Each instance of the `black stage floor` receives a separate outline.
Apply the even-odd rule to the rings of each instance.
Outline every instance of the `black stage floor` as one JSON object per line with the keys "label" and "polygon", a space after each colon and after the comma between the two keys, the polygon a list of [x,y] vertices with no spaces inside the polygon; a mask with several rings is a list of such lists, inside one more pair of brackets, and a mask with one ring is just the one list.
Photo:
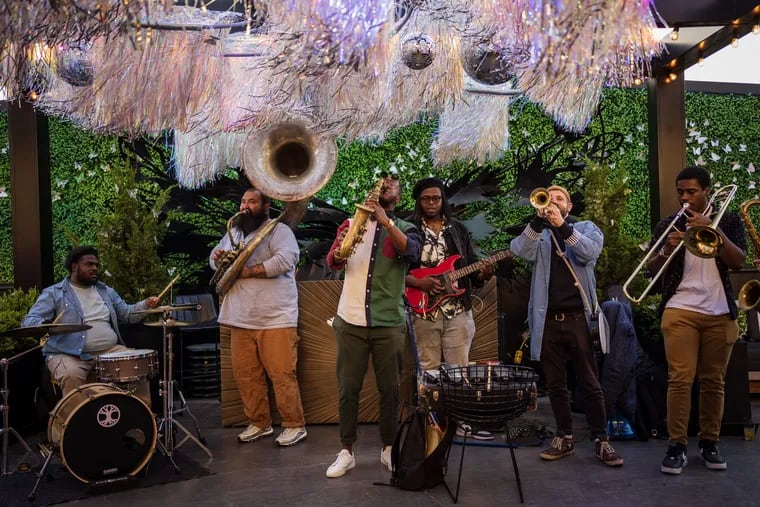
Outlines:
{"label": "black stage floor", "polygon": [[[291,448],[278,448],[271,437],[250,444],[239,444],[236,438],[239,428],[220,428],[220,404],[215,400],[190,400],[191,408],[199,419],[203,434],[214,456],[210,464],[199,448],[189,441],[175,451],[183,460],[193,460],[210,471],[211,475],[146,488],[108,491],[69,503],[86,506],[158,506],[191,505],[195,507],[300,505],[313,506],[360,505],[365,507],[390,505],[416,507],[454,505],[443,485],[424,492],[410,492],[372,484],[389,479],[390,474],[379,462],[380,445],[376,424],[361,425],[355,451],[358,466],[340,479],[327,479],[324,473],[339,450],[337,425],[313,425],[308,427],[308,439]],[[595,459],[591,442],[580,439],[574,455],[555,462],[542,462],[537,455],[542,447],[520,447],[516,452],[525,498],[525,506],[577,505],[670,506],[760,505],[760,437],[747,441],[739,435],[722,437],[721,449],[728,462],[728,471],[722,472],[708,471],[696,455],[696,438],[690,446],[689,463],[680,476],[665,476],[658,470],[668,442],[662,440],[613,442],[625,461],[623,468],[608,468]],[[465,455],[459,504],[469,506],[519,504],[519,497],[507,448],[496,446],[467,446]],[[541,398],[538,411],[526,415],[552,425],[548,398]],[[453,445],[448,483],[455,485],[461,447]],[[15,443],[11,446],[11,466],[17,467],[21,446]],[[576,437],[585,433],[583,416],[576,415]],[[752,399],[754,414],[760,416],[760,399]],[[44,435],[26,438],[33,448]],[[190,428],[188,416],[182,415],[177,420]],[[8,478],[0,478],[0,491],[6,488]],[[497,436],[495,443],[504,441]]]}

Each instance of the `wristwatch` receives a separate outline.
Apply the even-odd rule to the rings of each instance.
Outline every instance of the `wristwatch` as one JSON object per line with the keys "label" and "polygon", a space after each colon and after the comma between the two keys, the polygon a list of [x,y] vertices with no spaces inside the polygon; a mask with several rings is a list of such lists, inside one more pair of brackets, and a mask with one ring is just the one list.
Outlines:
{"label": "wristwatch", "polygon": [[390,218],[388,222],[385,226],[386,229],[389,230],[396,226],[395,225],[394,221],[391,219]]}

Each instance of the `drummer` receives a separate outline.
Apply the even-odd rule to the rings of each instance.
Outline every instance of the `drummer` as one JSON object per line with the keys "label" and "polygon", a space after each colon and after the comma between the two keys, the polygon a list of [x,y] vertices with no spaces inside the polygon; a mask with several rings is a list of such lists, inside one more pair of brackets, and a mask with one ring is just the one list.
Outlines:
{"label": "drummer", "polygon": [[[161,300],[157,297],[151,297],[130,306],[111,288],[98,280],[99,268],[99,253],[93,246],[79,246],[72,249],[66,257],[65,265],[69,273],[68,277],[44,290],[23,320],[22,326],[34,326],[53,322],[57,318],[56,324],[86,324],[92,327],[86,331],[50,336],[42,350],[51,376],[59,385],[64,396],[80,385],[96,380],[94,374],[95,359],[101,354],[128,350],[121,339],[118,324],[140,322],[147,314],[138,312],[157,307]],[[150,406],[149,388],[146,384],[138,387],[136,394]]]}

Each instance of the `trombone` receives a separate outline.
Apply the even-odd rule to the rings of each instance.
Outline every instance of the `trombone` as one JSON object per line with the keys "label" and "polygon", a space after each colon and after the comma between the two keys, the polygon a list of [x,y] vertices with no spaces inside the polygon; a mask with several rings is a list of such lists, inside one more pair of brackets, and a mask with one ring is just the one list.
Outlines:
{"label": "trombone", "polygon": [[659,270],[652,277],[649,283],[638,298],[631,294],[630,287],[635,278],[647,268],[649,261],[657,254],[670,233],[674,231],[680,231],[675,224],[689,210],[686,202],[637,266],[633,272],[623,285],[623,291],[628,299],[634,303],[639,304],[647,295],[675,257],[676,253],[684,246],[692,254],[702,258],[714,258],[719,255],[723,247],[723,240],[716,228],[729,206],[737,190],[737,185],[727,185],[717,190],[711,197],[707,204],[706,210],[710,210],[717,201],[722,198],[721,206],[709,226],[692,226],[687,229],[682,240],[673,250]]}

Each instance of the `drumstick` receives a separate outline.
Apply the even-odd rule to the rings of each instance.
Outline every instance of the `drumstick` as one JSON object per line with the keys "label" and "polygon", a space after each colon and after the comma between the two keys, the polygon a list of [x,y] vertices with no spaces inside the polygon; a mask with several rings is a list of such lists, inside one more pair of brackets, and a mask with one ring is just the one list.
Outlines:
{"label": "drumstick", "polygon": [[64,308],[55,318],[52,322],[51,324],[57,324],[62,317],[66,310],[66,308]]}
{"label": "drumstick", "polygon": [[157,297],[160,299],[162,298],[173,285],[175,283],[178,281],[181,275],[179,273],[178,275],[174,277],[164,289],[159,293]]}

